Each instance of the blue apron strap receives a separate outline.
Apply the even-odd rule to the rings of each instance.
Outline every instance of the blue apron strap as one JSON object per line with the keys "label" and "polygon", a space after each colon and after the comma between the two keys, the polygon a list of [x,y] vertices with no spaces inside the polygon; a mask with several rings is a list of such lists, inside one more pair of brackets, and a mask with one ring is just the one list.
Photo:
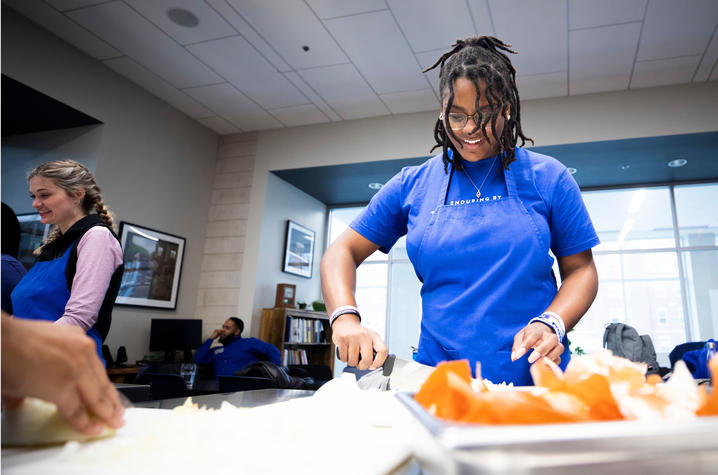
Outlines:
{"label": "blue apron strap", "polygon": [[[504,174],[507,187],[507,191],[509,196],[514,196],[518,197],[514,174],[512,168],[511,164],[508,168],[504,168]],[[500,165],[503,167],[503,160]],[[517,159],[518,161],[518,156]]]}

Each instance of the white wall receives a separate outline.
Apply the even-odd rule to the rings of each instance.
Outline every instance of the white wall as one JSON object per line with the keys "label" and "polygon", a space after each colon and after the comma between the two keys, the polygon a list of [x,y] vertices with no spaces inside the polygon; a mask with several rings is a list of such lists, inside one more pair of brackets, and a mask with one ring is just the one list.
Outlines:
{"label": "white wall", "polygon": [[[261,237],[260,229],[264,211],[268,172],[274,170],[426,156],[433,145],[433,127],[439,111],[373,118],[259,132],[253,183],[239,305],[240,312],[251,313]],[[524,133],[535,140],[536,146],[716,131],[718,126],[718,81],[713,82],[529,101],[522,103],[522,122]]]}
{"label": "white wall", "polygon": [[194,317],[203,245],[218,143],[216,134],[74,48],[7,8],[2,8],[2,65],[3,73],[103,122],[99,144],[96,151],[95,175],[108,205],[116,214],[117,218],[187,238],[180,285],[177,310],[173,311],[116,306],[113,312],[113,322],[107,341],[114,353],[119,345],[126,345],[130,362],[142,357],[148,351],[150,317]]}
{"label": "white wall", "polygon": [[[267,177],[265,206],[262,218],[260,244],[257,258],[258,266],[255,278],[255,287],[252,311],[252,323],[253,333],[257,335],[260,327],[261,309],[274,306],[277,283],[296,284],[296,300],[310,303],[315,300],[321,300],[321,288],[319,276],[319,263],[324,247],[327,210],[324,204],[274,175],[270,173]],[[291,220],[316,232],[315,241],[314,262],[311,279],[282,272],[283,255],[287,220]]]}
{"label": "white wall", "polygon": [[2,142],[2,200],[12,208],[18,214],[35,212],[28,195],[27,173],[37,166],[48,161],[71,158],[83,164],[93,173],[96,167],[96,158],[102,134],[102,125],[92,125],[88,126],[3,137]]}

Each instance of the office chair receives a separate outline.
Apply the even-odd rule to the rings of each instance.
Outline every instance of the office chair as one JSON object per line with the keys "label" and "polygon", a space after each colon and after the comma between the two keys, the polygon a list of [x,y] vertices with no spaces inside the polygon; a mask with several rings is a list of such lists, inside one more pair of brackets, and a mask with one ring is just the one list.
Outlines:
{"label": "office chair", "polygon": [[306,383],[306,388],[316,390],[334,377],[331,369],[328,365],[287,365],[289,375],[305,379]]}
{"label": "office chair", "polygon": [[105,361],[106,368],[113,368],[114,366],[114,362],[108,345],[103,344],[101,348],[103,358]]}
{"label": "office chair", "polygon": [[265,389],[276,387],[269,378],[246,376],[218,376],[219,386],[219,390],[221,393]]}
{"label": "office chair", "polygon": [[178,374],[154,373],[146,373],[149,379],[150,389],[150,395],[153,400],[184,397],[188,397],[188,392],[185,383],[184,378]]}

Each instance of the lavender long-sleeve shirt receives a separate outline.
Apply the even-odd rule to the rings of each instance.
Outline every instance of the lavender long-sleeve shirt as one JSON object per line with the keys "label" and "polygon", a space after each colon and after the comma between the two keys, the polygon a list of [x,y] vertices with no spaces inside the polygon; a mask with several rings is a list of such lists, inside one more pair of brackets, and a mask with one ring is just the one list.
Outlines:
{"label": "lavender long-sleeve shirt", "polygon": [[94,226],[83,235],[78,244],[76,270],[72,285],[71,294],[65,308],[64,314],[54,323],[77,326],[87,331],[96,323],[99,310],[105,297],[113,272],[123,263],[122,250],[118,241],[105,226]]}

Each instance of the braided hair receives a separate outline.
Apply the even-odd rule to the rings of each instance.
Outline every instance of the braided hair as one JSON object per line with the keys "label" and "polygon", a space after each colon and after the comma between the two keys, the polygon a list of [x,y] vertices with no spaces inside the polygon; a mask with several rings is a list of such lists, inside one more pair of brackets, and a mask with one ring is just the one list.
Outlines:
{"label": "braided hair", "polygon": [[[31,171],[28,175],[28,181],[37,176],[49,179],[56,185],[68,193],[72,193],[82,190],[86,192],[81,204],[83,211],[87,214],[95,211],[104,223],[110,228],[114,230],[115,224],[112,213],[105,204],[98,186],[92,173],[83,165],[76,161],[68,159],[48,162],[40,165]],[[39,255],[43,247],[55,241],[60,236],[60,230],[58,226],[54,226],[48,236],[39,248],[34,251],[34,255]]]}
{"label": "braided hair", "polygon": [[[435,145],[431,150],[442,147],[444,168],[446,172],[450,161],[447,149],[451,148],[454,158],[462,156],[449,139],[442,117],[447,117],[454,100],[454,82],[461,77],[472,80],[477,90],[476,107],[478,111],[480,95],[479,80],[485,83],[485,94],[492,112],[488,120],[476,125],[473,132],[480,127],[485,137],[487,122],[491,123],[493,139],[497,141],[504,169],[508,168],[509,164],[515,160],[515,147],[520,137],[522,147],[527,141],[534,142],[523,134],[520,119],[520,100],[515,78],[516,71],[506,53],[516,54],[509,45],[494,37],[488,36],[480,36],[458,40],[452,45],[452,49],[444,54],[431,66],[423,71],[426,72],[440,66],[439,80],[442,99],[448,94],[448,101],[445,109],[435,125],[434,130]],[[496,135],[496,121],[499,114],[503,114],[506,109],[510,110],[510,118],[506,120],[501,137]],[[463,169],[462,160],[454,160],[454,167],[459,171]],[[460,141],[450,127],[448,132],[455,140]]]}

